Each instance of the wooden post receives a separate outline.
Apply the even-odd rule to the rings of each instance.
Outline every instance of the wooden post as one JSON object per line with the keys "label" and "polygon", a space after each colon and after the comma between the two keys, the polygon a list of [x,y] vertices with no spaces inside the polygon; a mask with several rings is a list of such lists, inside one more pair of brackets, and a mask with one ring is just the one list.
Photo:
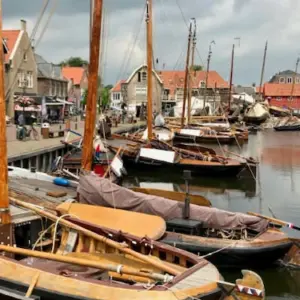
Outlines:
{"label": "wooden post", "polygon": [[194,64],[195,55],[196,41],[196,19],[192,19],[194,20],[194,22],[193,41],[191,55],[191,64],[189,73],[188,90],[188,108],[187,115],[188,119],[187,120],[187,124],[190,124],[191,122],[191,106],[192,88],[192,76]]}
{"label": "wooden post", "polygon": [[152,138],[152,98],[153,94],[152,93],[153,89],[152,84],[152,78],[153,56],[153,51],[152,30],[152,0],[148,0],[147,3],[147,13],[146,17],[147,33],[147,116],[148,138],[149,142]]}
{"label": "wooden post", "polygon": [[233,74],[234,60],[234,56],[235,44],[233,44],[232,51],[231,63],[230,78],[229,94],[228,101],[228,110],[230,113],[231,101],[232,88]]}
{"label": "wooden post", "polygon": [[11,220],[9,209],[8,186],[8,171],[7,167],[8,163],[7,159],[6,128],[6,118],[5,95],[4,72],[4,56],[2,42],[3,37],[2,26],[2,0],[0,0],[0,39],[1,43],[0,56],[0,154],[1,152],[0,159],[0,208],[1,224],[9,224]]}
{"label": "wooden post", "polygon": [[184,125],[185,117],[185,112],[187,93],[189,69],[190,51],[191,42],[192,32],[192,22],[190,22],[188,40],[187,54],[186,61],[185,75],[184,86],[183,103],[182,112],[181,123],[181,127],[185,126]]}
{"label": "wooden post", "polygon": [[90,53],[88,87],[88,91],[86,109],[86,116],[84,134],[83,148],[82,161],[82,169],[86,171],[91,171],[92,166],[93,146],[93,140],[96,118],[96,105],[97,99],[98,77],[99,57],[100,51],[101,23],[102,16],[103,0],[94,0],[94,6],[92,24],[93,22],[92,31],[92,35],[90,47]]}
{"label": "wooden post", "polygon": [[265,66],[266,57],[268,44],[268,41],[266,41],[264,52],[263,61],[261,73],[260,83],[259,90],[259,100],[262,101],[262,89],[263,81]]}

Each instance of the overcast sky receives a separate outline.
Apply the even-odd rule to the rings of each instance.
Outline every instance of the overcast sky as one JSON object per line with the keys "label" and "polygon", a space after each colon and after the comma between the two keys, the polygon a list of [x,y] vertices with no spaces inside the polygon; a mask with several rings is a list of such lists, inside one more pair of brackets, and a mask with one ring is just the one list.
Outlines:
{"label": "overcast sky", "polygon": [[[184,68],[188,29],[186,24],[193,16],[197,21],[197,43],[196,64],[206,65],[208,48],[210,41],[214,40],[216,44],[212,47],[211,70],[217,70],[227,81],[229,77],[230,62],[232,43],[236,43],[234,78],[234,84],[251,85],[254,81],[258,86],[260,75],[265,40],[269,42],[265,76],[265,81],[269,79],[273,74],[281,70],[294,69],[296,60],[300,53],[300,46],[298,42],[300,38],[300,1],[290,0],[153,0],[154,26],[153,30],[154,56],[159,62],[156,69],[162,69],[163,65],[169,70]],[[106,83],[113,83],[120,79],[128,77],[133,70],[145,61],[146,56],[145,47],[145,0],[104,0],[104,38],[102,44],[104,48],[101,69]],[[59,0],[55,12],[36,50],[41,55],[47,60],[56,63],[71,56],[80,56],[88,60],[89,51],[88,47],[89,39],[89,0]],[[20,18],[27,20],[29,33],[31,33],[42,7],[42,0],[3,0],[4,29],[19,29]],[[51,9],[51,5],[45,14],[41,28],[47,19]],[[234,40],[235,37],[240,37],[240,44]]]}

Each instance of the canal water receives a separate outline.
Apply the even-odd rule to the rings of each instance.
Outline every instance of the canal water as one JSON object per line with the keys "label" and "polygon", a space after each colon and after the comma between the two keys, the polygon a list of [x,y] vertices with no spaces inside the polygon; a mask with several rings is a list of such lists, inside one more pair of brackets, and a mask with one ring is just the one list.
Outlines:
{"label": "canal water", "polygon": [[[213,206],[223,209],[242,212],[253,211],[271,216],[270,208],[277,218],[300,225],[300,183],[300,158],[300,132],[276,132],[269,130],[249,135],[249,141],[240,147],[235,146],[222,146],[227,150],[234,151],[241,155],[250,156],[259,159],[260,163],[255,179],[243,180],[224,178],[209,178],[201,177],[193,178],[190,182],[191,193],[204,195],[212,202]],[[260,274],[264,281],[268,300],[291,299],[300,299],[300,270],[289,270],[275,266],[267,269],[254,270]],[[172,174],[167,170],[154,171],[146,167],[141,170],[134,170],[134,175],[126,178],[124,184],[128,186],[135,185],[182,191],[186,191],[182,173]],[[232,281],[241,274],[236,271],[220,270],[226,280]],[[300,238],[300,232],[289,229],[284,229],[290,236]],[[219,153],[223,153],[220,148],[213,147]]]}

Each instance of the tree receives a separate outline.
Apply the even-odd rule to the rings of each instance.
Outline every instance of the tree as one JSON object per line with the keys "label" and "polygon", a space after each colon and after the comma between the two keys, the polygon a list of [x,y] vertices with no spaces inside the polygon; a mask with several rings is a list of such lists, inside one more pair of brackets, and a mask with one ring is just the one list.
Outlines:
{"label": "tree", "polygon": [[80,57],[71,57],[59,63],[60,66],[64,66],[77,67],[81,67],[85,65],[88,65],[88,61],[83,59]]}
{"label": "tree", "polygon": [[101,92],[101,104],[104,109],[105,106],[106,108],[109,103],[109,99],[110,101],[109,97],[110,93],[109,92],[110,88],[109,90],[107,87],[104,87]]}
{"label": "tree", "polygon": [[193,65],[192,69],[194,70],[192,71],[202,71],[203,70],[203,66],[199,65]]}
{"label": "tree", "polygon": [[113,87],[113,85],[109,84],[110,85],[106,85],[105,88],[109,90],[111,90]]}

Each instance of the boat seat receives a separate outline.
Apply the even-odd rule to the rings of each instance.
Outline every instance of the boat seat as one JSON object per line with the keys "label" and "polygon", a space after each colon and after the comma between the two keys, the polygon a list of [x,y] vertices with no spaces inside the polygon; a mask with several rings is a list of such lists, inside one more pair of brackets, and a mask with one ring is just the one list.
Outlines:
{"label": "boat seat", "polygon": [[171,231],[176,232],[185,233],[193,235],[199,235],[201,230],[203,227],[203,222],[196,220],[187,219],[179,218],[175,218],[166,222],[167,227],[167,231]]}

